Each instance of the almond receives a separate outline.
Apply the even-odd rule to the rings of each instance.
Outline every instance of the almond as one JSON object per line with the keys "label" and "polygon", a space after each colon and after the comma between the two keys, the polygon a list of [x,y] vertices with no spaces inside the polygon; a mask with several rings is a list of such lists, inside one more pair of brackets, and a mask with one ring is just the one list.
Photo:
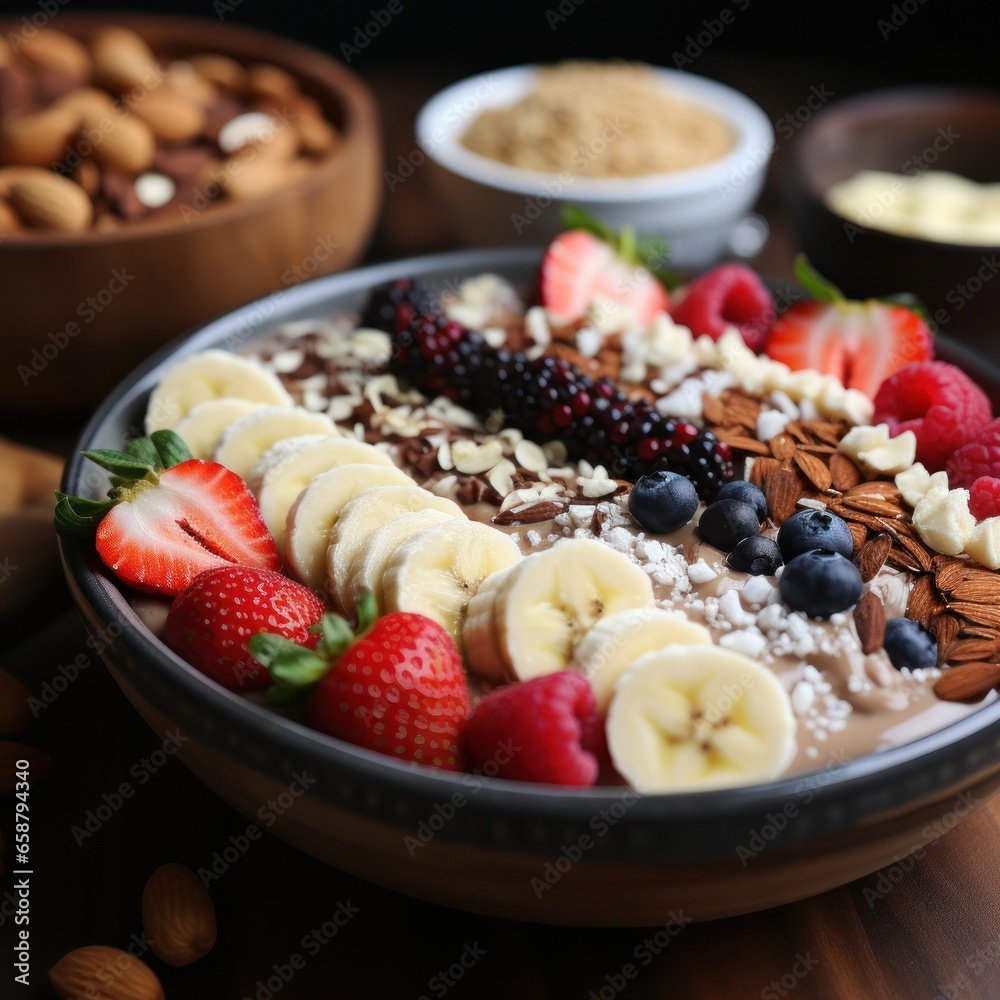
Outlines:
{"label": "almond", "polygon": [[862,474],[856,465],[846,456],[839,453],[835,453],[830,455],[829,466],[832,478],[832,484],[837,490],[844,492],[859,484],[862,480]]}
{"label": "almond", "polygon": [[884,644],[886,629],[886,617],[884,607],[877,594],[868,589],[864,594],[856,606],[853,615],[856,629],[861,645],[863,654],[871,654],[882,648]]}
{"label": "almond", "polygon": [[832,484],[832,477],[828,467],[823,461],[815,456],[800,449],[793,454],[792,458],[809,481],[821,492],[829,490]]}
{"label": "almond", "polygon": [[294,182],[310,167],[302,161],[285,161],[261,157],[256,159],[248,162],[231,159],[227,161],[224,168],[228,176],[226,191],[229,197],[241,201],[263,196],[274,192]]}
{"label": "almond", "polygon": [[11,165],[50,167],[64,158],[80,124],[80,114],[68,108],[53,107],[21,117],[6,119],[0,129],[0,162]]}
{"label": "almond", "polygon": [[802,427],[817,439],[831,446],[837,446],[846,432],[847,428],[845,424],[819,420],[802,421]]}
{"label": "almond", "polygon": [[142,912],[144,928],[153,951],[160,959],[174,966],[184,966],[196,961],[210,952],[216,941],[217,931],[214,905],[207,891],[195,873],[181,864],[169,863],[157,869],[146,883],[142,899]]}
{"label": "almond", "polygon": [[751,483],[759,488],[762,488],[764,481],[780,469],[781,465],[777,460],[769,457],[759,457],[753,460],[748,479]]}
{"label": "almond", "polygon": [[77,113],[81,118],[89,116],[103,116],[113,112],[115,108],[114,101],[106,91],[92,87],[83,87],[72,91],[59,98],[53,106]]}
{"label": "almond", "polygon": [[946,606],[938,593],[931,576],[922,576],[916,580],[910,593],[906,607],[905,616],[914,620],[927,627],[934,615],[946,610]]}
{"label": "almond", "polygon": [[798,447],[794,439],[789,433],[778,433],[769,443],[769,449],[773,457],[781,461],[792,459],[797,451]]}
{"label": "almond", "polygon": [[294,122],[295,128],[298,134],[302,151],[310,155],[319,156],[325,155],[335,149],[339,143],[338,134],[328,122],[320,116],[309,114],[301,114]]}
{"label": "almond", "polygon": [[86,159],[81,161],[73,173],[72,179],[83,188],[86,193],[92,198],[96,197],[101,190],[102,184],[101,172],[94,160]]}
{"label": "almond", "polygon": [[898,529],[902,526],[896,524],[895,544],[905,551],[917,564],[921,572],[929,572],[933,569],[932,555],[920,541],[910,536],[907,532]]}
{"label": "almond", "polygon": [[152,88],[159,77],[159,71],[155,55],[144,40],[131,29],[115,26],[102,29],[91,38],[91,51],[94,60],[96,77],[108,88],[119,93],[139,87]]}
{"label": "almond", "polygon": [[950,701],[977,702],[986,696],[1000,681],[1000,664],[980,662],[969,662],[947,669],[934,686],[934,693],[942,700]]}
{"label": "almond", "polygon": [[[526,508],[518,510],[510,509],[494,516],[492,522],[497,525],[506,526],[511,526],[534,523],[550,520],[566,510],[566,504],[553,501],[543,501]],[[607,498],[602,496],[602,500]]]}
{"label": "almond", "polygon": [[66,232],[78,232],[89,228],[93,215],[93,207],[90,199],[81,187],[68,179],[48,171],[40,171],[30,177],[14,181],[11,186],[10,199],[16,211],[29,226]]}
{"label": "almond", "polygon": [[868,529],[863,525],[857,522],[849,521],[847,523],[852,536],[855,551],[861,549],[866,542],[868,537]]}
{"label": "almond", "polygon": [[863,581],[867,583],[875,576],[885,563],[892,547],[892,538],[887,534],[880,534],[865,542],[858,553],[855,561]]}
{"label": "almond", "polygon": [[954,639],[947,651],[947,662],[959,663],[973,661],[993,661],[1000,652],[1000,640],[974,637],[964,638]]}
{"label": "almond", "polygon": [[948,606],[951,611],[973,623],[993,628],[1000,628],[1000,606],[983,604],[966,601],[951,601]]}
{"label": "almond", "polygon": [[205,79],[223,88],[234,91],[241,91],[247,86],[247,71],[242,65],[230,58],[221,55],[211,54],[192,55],[188,60],[196,72]]}
{"label": "almond", "polygon": [[796,510],[797,502],[801,494],[801,485],[797,474],[789,469],[781,469],[766,478],[763,489],[767,502],[771,520],[780,527]]}
{"label": "almond", "polygon": [[53,69],[84,80],[89,79],[93,69],[92,59],[84,45],[76,39],[63,32],[43,27],[30,36],[23,36],[18,49],[19,53],[37,66]]}
{"label": "almond", "polygon": [[164,90],[156,90],[146,95],[132,106],[133,114],[144,121],[151,129],[156,138],[168,145],[185,143],[197,137],[205,126],[205,112],[203,107],[185,100]]}
{"label": "almond", "polygon": [[23,228],[20,218],[14,209],[6,200],[0,199],[0,237],[19,231]]}
{"label": "almond", "polygon": [[761,456],[769,456],[771,451],[768,445],[748,435],[745,428],[737,427],[716,428],[715,433],[719,440],[727,444],[732,448]]}
{"label": "almond", "polygon": [[16,56],[7,39],[4,35],[0,34],[0,66],[8,66],[16,60]]}
{"label": "almond", "polygon": [[33,785],[42,780],[48,772],[50,765],[50,759],[35,748],[23,744],[10,741],[0,741],[0,797],[14,793],[17,783],[25,779],[18,777],[18,763],[27,763],[28,784]]}
{"label": "almond", "polygon": [[126,114],[113,114],[99,117],[85,116],[82,129],[93,146],[93,157],[100,164],[134,175],[145,171],[152,165],[156,150],[156,141],[152,130],[142,119]]}
{"label": "almond", "polygon": [[704,419],[714,425],[718,425],[724,422],[726,416],[725,407],[722,401],[719,397],[706,392],[702,396],[702,412]]}
{"label": "almond", "polygon": [[853,510],[890,518],[902,516],[903,512],[899,505],[875,493],[854,493],[850,491],[842,497],[841,501],[845,506]]}
{"label": "almond", "polygon": [[32,696],[29,688],[19,679],[0,667],[0,736],[8,737],[17,735],[25,730],[33,718],[29,704]]}
{"label": "almond", "polygon": [[258,98],[274,98],[278,99],[295,96],[298,92],[298,85],[294,77],[284,69],[274,65],[261,63],[249,67],[247,82],[247,89],[251,96]]}
{"label": "almond", "polygon": [[952,615],[947,613],[943,613],[934,616],[929,624],[929,629],[934,636],[938,644],[938,664],[943,663],[950,659],[951,650],[957,638],[960,628],[960,621]]}
{"label": "almond", "polygon": [[120,949],[102,946],[87,946],[68,952],[49,972],[50,983],[63,1000],[77,1000],[82,997],[92,1000],[165,1000],[164,990],[157,976],[145,963]]}

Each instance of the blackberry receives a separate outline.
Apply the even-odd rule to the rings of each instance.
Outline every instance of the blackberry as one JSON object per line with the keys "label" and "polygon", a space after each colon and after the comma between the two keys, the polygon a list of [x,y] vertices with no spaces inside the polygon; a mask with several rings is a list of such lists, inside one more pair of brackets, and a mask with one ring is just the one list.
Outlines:
{"label": "blackberry", "polygon": [[610,378],[594,378],[563,358],[544,355],[535,359],[516,351],[491,349],[481,334],[446,318],[435,294],[423,283],[403,280],[375,292],[360,322],[389,332],[395,341],[390,367],[412,383],[482,414],[502,410],[506,426],[517,428],[529,436],[563,440],[572,460],[584,459],[605,466],[612,477],[633,480],[654,471],[676,472],[692,481],[702,498],[710,501],[721,486],[734,477],[730,448],[709,431],[701,431],[690,423],[661,416],[647,398],[632,400]]}

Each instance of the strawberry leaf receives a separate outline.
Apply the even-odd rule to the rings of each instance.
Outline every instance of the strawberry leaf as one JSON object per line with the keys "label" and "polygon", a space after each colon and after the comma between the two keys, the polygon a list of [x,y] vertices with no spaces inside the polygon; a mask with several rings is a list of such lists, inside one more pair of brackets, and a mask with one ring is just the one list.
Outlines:
{"label": "strawberry leaf", "polygon": [[374,624],[378,617],[378,606],[373,591],[365,589],[356,600],[357,616],[357,632],[361,633],[366,631]]}
{"label": "strawberry leaf", "polygon": [[323,617],[318,625],[310,629],[320,631],[323,637],[316,650],[331,660],[338,656],[353,644],[355,637],[354,633],[345,619],[338,615],[327,613]]}
{"label": "strawberry leaf", "polygon": [[128,455],[132,456],[138,461],[157,471],[161,471],[164,467],[157,449],[149,438],[136,438],[127,444],[125,451]]}
{"label": "strawberry leaf", "polygon": [[809,295],[814,299],[821,302],[845,302],[845,297],[839,288],[815,270],[804,253],[800,253],[795,257],[793,269],[796,278]]}
{"label": "strawberry leaf", "polygon": [[581,229],[591,233],[599,238],[617,248],[618,244],[618,237],[614,229],[597,217],[577,206],[565,204],[560,209],[561,222],[566,229]]}
{"label": "strawberry leaf", "polygon": [[130,454],[109,449],[99,449],[82,452],[83,456],[89,459],[116,476],[126,480],[156,479],[155,470],[152,466]]}
{"label": "strawberry leaf", "polygon": [[251,637],[248,642],[248,649],[253,656],[268,669],[275,680],[287,686],[298,687],[313,685],[329,671],[330,663],[326,658],[282,636],[262,632]]}
{"label": "strawberry leaf", "polygon": [[59,491],[55,491],[56,503],[54,518],[54,526],[57,533],[64,537],[77,538],[88,538],[93,535],[102,518],[115,505],[114,501],[96,501],[78,497],[72,497]]}
{"label": "strawberry leaf", "polygon": [[193,458],[191,451],[181,437],[171,430],[167,429],[153,431],[149,439],[163,468],[169,468]]}

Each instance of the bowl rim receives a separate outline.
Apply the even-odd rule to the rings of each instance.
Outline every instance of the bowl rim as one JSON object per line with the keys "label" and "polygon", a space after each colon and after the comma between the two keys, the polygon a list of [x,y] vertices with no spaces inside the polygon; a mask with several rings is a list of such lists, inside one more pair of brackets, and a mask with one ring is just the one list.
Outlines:
{"label": "bowl rim", "polygon": [[[663,66],[651,66],[658,76],[691,103],[707,107],[725,120],[736,134],[736,143],[727,155],[688,170],[631,177],[583,179],[572,174],[572,201],[626,203],[651,199],[682,197],[724,184],[749,161],[752,173],[766,167],[775,146],[773,125],[758,104],[740,91],[714,79]],[[466,120],[453,112],[464,96],[491,82],[494,88],[510,88],[518,95],[528,92],[533,74],[548,65],[536,62],[487,71],[457,81],[437,92],[420,109],[415,120],[416,141],[424,154],[449,171],[470,180],[516,194],[544,197],[552,188],[565,183],[563,173],[547,173],[513,166],[478,154],[462,146],[457,137],[465,130]],[[440,139],[435,135],[451,121],[452,128]],[[482,107],[500,106],[486,101]],[[749,175],[743,172],[741,182]]]}
{"label": "bowl rim", "polygon": [[[1000,736],[991,731],[1000,721],[1000,699],[995,699],[944,727],[911,741],[767,782],[727,789],[644,795],[616,785],[576,789],[491,778],[479,781],[474,802],[507,823],[550,824],[551,844],[565,843],[568,828],[585,829],[598,811],[631,796],[628,813],[637,823],[689,831],[689,836],[644,846],[648,851],[681,851],[697,857],[722,837],[732,858],[734,839],[771,811],[807,796],[822,802],[822,823],[787,826],[780,839],[791,843],[853,827],[931,794],[943,795],[962,778],[1000,762]],[[299,766],[316,766],[330,775],[330,795],[337,795],[336,778],[350,777],[362,788],[383,789],[391,799],[416,801],[416,816],[469,787],[469,775],[404,762],[328,737],[221,687],[181,659],[147,629],[86,542],[58,539],[68,584],[89,623],[121,628],[115,638],[143,668],[131,678],[172,692],[185,712],[207,711],[213,720],[198,737],[225,752],[238,738],[253,749],[273,742]],[[374,265],[312,280],[278,293],[286,301],[254,330],[254,320],[268,304],[267,297],[242,307],[165,346],[136,369],[113,390],[86,424],[66,465],[61,490],[78,493],[85,462],[79,452],[98,444],[107,424],[143,404],[166,365],[178,357],[225,343],[227,331],[253,328],[250,341],[269,335],[279,325],[302,314],[327,315],[346,308],[335,301],[401,276],[468,276],[486,271],[505,272],[538,268],[541,248],[512,247],[443,253]],[[467,843],[481,843],[482,833],[467,810],[439,836]],[[949,353],[1000,382],[1000,369],[942,337]],[[384,803],[350,802],[356,810],[400,820]],[[260,750],[257,763],[275,779],[287,781],[287,772]],[[706,820],[712,822],[712,834],[703,832]],[[538,843],[520,846],[522,850],[537,849]]]}
{"label": "bowl rim", "polygon": [[805,126],[793,152],[792,164],[798,182],[807,193],[812,198],[834,218],[856,228],[864,235],[876,234],[880,237],[929,250],[937,249],[950,253],[974,253],[983,254],[1000,252],[1000,243],[986,244],[967,244],[948,242],[900,233],[863,224],[842,215],[830,207],[826,199],[827,187],[822,188],[816,183],[814,173],[805,167],[818,130],[836,128],[838,124],[877,120],[891,117],[896,109],[905,108],[930,113],[934,105],[960,99],[969,103],[992,106],[1000,119],[1000,90],[952,85],[923,84],[884,88],[851,96],[831,104]]}
{"label": "bowl rim", "polygon": [[[374,125],[377,132],[377,113],[374,98],[364,82],[341,63],[317,48],[256,28],[205,19],[156,13],[121,12],[62,12],[57,26],[71,34],[97,26],[113,24],[131,28],[141,34],[152,25],[162,26],[181,36],[184,32],[207,33],[221,40],[258,47],[262,58],[289,69],[300,83],[304,79],[320,83],[336,95],[343,109],[344,122],[339,131],[341,142],[333,153],[315,161],[310,172],[278,190],[248,201],[213,204],[210,211],[198,210],[195,218],[186,221],[167,218],[134,221],[108,231],[87,230],[78,234],[36,229],[9,234],[0,243],[0,252],[44,250],[53,247],[73,249],[105,244],[126,244],[139,240],[154,240],[182,233],[196,233],[217,224],[236,221],[283,206],[330,182],[340,171],[348,155],[348,147],[356,143]],[[0,20],[0,33],[20,22],[6,16]]]}

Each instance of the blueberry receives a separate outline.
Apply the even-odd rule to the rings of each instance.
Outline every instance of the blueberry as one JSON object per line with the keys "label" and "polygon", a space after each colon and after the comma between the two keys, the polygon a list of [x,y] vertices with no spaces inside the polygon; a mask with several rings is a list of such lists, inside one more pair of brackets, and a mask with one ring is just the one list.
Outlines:
{"label": "blueberry", "polygon": [[790,516],[779,529],[777,541],[786,564],[801,554],[817,549],[838,553],[848,559],[852,557],[854,549],[853,537],[847,524],[844,520],[824,510],[809,508]]}
{"label": "blueberry", "polygon": [[884,643],[884,648],[894,666],[898,669],[914,669],[936,666],[938,657],[938,645],[933,635],[917,622],[906,618],[897,618],[887,621]]}
{"label": "blueberry", "polygon": [[754,575],[774,575],[783,560],[777,543],[769,537],[758,534],[742,539],[730,553],[727,560],[728,564],[732,569]]}
{"label": "blueberry", "polygon": [[662,534],[673,532],[690,521],[698,507],[700,502],[695,486],[685,477],[670,471],[657,471],[638,478],[629,495],[629,511],[642,527],[653,533]]}
{"label": "blueberry", "polygon": [[758,487],[744,480],[733,480],[722,486],[716,494],[715,500],[731,499],[740,501],[754,507],[761,523],[769,517],[767,502],[763,493]]}
{"label": "blueberry", "polygon": [[725,499],[710,504],[702,514],[698,526],[702,537],[713,546],[728,552],[744,539],[759,534],[760,524],[755,508],[735,499]]}
{"label": "blueberry", "polygon": [[835,613],[847,610],[859,601],[863,588],[863,582],[859,571],[851,561],[839,553],[815,549],[795,556],[786,562],[780,580],[780,588],[783,599],[792,609],[803,612],[811,618],[827,619]]}

